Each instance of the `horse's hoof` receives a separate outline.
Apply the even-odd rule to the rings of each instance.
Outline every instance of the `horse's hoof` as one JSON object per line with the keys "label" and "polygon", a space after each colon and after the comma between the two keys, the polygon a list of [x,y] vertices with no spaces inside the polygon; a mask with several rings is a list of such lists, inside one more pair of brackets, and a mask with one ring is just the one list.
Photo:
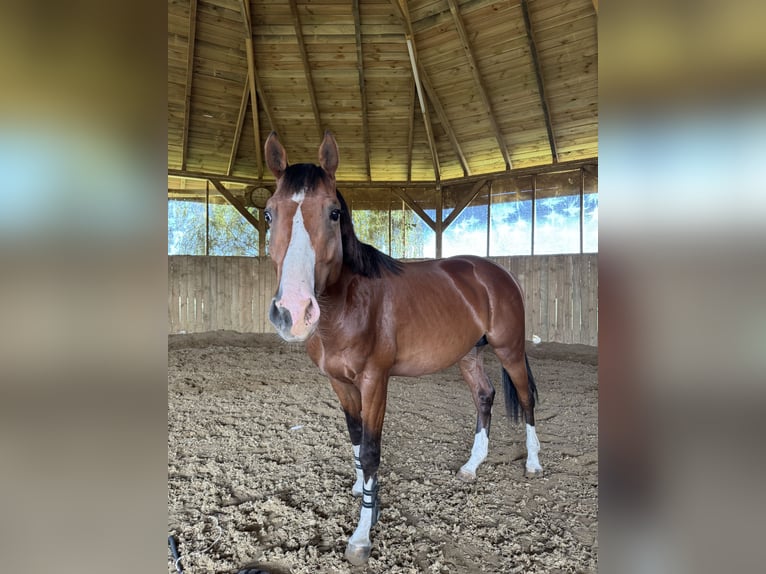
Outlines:
{"label": "horse's hoof", "polygon": [[359,566],[366,564],[371,554],[371,546],[364,546],[348,543],[345,553],[345,557],[352,565]]}
{"label": "horse's hoof", "polygon": [[540,467],[534,468],[526,467],[525,476],[527,478],[538,478],[543,476],[543,471],[542,467]]}
{"label": "horse's hoof", "polygon": [[457,478],[465,482],[472,482],[476,480],[476,474],[462,468],[457,472]]}

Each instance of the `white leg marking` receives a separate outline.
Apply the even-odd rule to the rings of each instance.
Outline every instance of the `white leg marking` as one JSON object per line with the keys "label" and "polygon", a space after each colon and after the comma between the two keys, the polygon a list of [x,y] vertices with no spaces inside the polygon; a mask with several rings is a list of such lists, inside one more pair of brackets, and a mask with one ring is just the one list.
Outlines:
{"label": "white leg marking", "polygon": [[460,472],[471,477],[475,478],[478,467],[486,458],[488,453],[488,437],[486,429],[481,429],[475,436],[474,442],[469,460],[461,467]]}
{"label": "white leg marking", "polygon": [[354,564],[358,565],[367,561],[371,550],[370,531],[372,525],[376,522],[377,504],[372,508],[364,506],[371,505],[376,502],[375,483],[375,479],[372,478],[364,483],[364,487],[367,492],[372,492],[372,494],[365,493],[362,498],[362,505],[359,522],[357,528],[349,539],[345,555],[348,560]]}
{"label": "white leg marking", "polygon": [[540,450],[540,443],[534,427],[526,423],[526,445],[528,454],[526,464],[526,470],[530,473],[537,473],[543,471],[538,458],[538,454]]}
{"label": "white leg marking", "polygon": [[363,471],[361,467],[360,457],[360,445],[353,445],[354,457],[356,476],[356,480],[352,488],[352,496],[357,497],[361,497],[363,492],[364,478]]}

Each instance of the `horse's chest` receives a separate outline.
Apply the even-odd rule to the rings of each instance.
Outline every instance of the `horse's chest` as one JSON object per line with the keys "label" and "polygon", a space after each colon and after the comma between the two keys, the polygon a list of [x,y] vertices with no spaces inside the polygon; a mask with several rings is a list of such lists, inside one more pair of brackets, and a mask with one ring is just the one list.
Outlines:
{"label": "horse's chest", "polygon": [[310,341],[307,350],[310,358],[318,366],[322,373],[331,378],[344,381],[353,382],[357,376],[364,368],[364,355],[360,353],[349,345],[323,342],[317,337]]}

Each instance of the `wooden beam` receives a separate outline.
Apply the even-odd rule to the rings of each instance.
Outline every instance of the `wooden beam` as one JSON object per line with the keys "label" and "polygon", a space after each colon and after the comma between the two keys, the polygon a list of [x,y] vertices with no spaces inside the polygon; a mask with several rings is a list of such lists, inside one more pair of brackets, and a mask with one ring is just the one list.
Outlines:
{"label": "wooden beam", "polygon": [[371,181],[370,151],[368,122],[367,99],[365,83],[364,70],[363,52],[361,40],[361,32],[359,6],[359,0],[353,0],[352,9],[354,18],[357,59],[357,66],[359,82],[362,116],[362,129],[364,144],[367,179]]}
{"label": "wooden beam", "polygon": [[434,179],[438,182],[441,178],[439,160],[434,136],[427,105],[424,94],[424,90],[421,83],[419,75],[419,69],[413,38],[409,35],[406,40],[411,63],[411,66],[419,100],[421,112],[424,122],[428,142],[431,153],[434,172]]}
{"label": "wooden beam", "polygon": [[435,232],[437,228],[436,222],[405,192],[404,188],[392,188],[393,193],[399,197],[409,207]]}
{"label": "wooden beam", "polygon": [[231,175],[233,170],[234,165],[242,134],[250,92],[249,82],[246,81],[242,97],[233,141],[227,168],[227,175]]}
{"label": "wooden beam", "polygon": [[437,182],[441,180],[439,161],[429,113],[425,99],[424,90],[419,76],[420,68],[418,64],[417,52],[414,40],[414,34],[406,1],[391,0],[391,3],[395,9],[396,13],[405,27],[405,40],[406,42],[416,89],[427,136],[429,147],[431,152],[435,181]]}
{"label": "wooden beam", "polygon": [[[583,167],[587,170],[598,165],[598,157],[589,158],[522,168],[516,168],[510,171],[503,171],[479,174],[442,181],[444,187],[475,182],[486,179],[514,177],[547,173],[556,173],[577,170]],[[169,167],[167,171],[168,176],[199,180],[214,179],[224,182],[241,183],[259,186],[274,186],[274,179],[265,180],[253,177],[229,175],[221,173],[213,173],[190,170],[182,170]],[[396,181],[339,180],[337,185],[365,189],[374,189],[394,187],[427,188],[433,189],[434,181]]]}
{"label": "wooden beam", "polygon": [[467,176],[471,175],[470,169],[461,147],[452,128],[448,118],[428,77],[424,69],[420,67],[420,77],[428,97],[452,145],[454,151],[460,163],[463,170],[463,175]]}
{"label": "wooden beam", "polygon": [[472,188],[460,201],[444,221],[443,229],[446,229],[460,214],[476,197],[484,186],[491,182],[488,178],[487,180],[481,180],[476,182]]}
{"label": "wooden beam", "polygon": [[510,170],[512,167],[510,156],[504,137],[496,120],[492,105],[486,88],[478,67],[477,62],[472,50],[467,32],[461,15],[456,0],[448,0],[449,7],[463,48],[474,79],[475,86],[484,105],[486,113],[499,147],[506,166],[506,170]]}
{"label": "wooden beam", "polygon": [[552,121],[545,91],[541,68],[534,39],[531,23],[528,10],[527,0],[521,0],[521,7],[524,19],[526,34],[535,73],[542,110],[544,115],[553,164],[559,162],[558,152],[553,130]]}
{"label": "wooden beam", "polygon": [[240,6],[244,24],[246,29],[245,46],[248,72],[247,79],[250,91],[250,97],[255,143],[257,173],[260,179],[263,175],[263,160],[260,139],[260,130],[258,112],[258,96],[255,83],[255,66],[254,51],[252,37],[252,25],[249,6],[249,0],[240,0]]}
{"label": "wooden beam", "polygon": [[[271,113],[271,108],[268,103],[268,100],[260,80],[257,69],[254,71],[255,77],[256,88],[261,100],[262,106],[269,122],[270,131],[275,131],[279,132],[277,125]],[[285,144],[284,136],[280,135],[280,142]]]}
{"label": "wooden beam", "polygon": [[266,255],[266,224],[264,214],[265,208],[258,208],[259,217],[258,220],[258,228],[259,248],[258,255],[262,257]]}
{"label": "wooden beam", "polygon": [[407,165],[407,181],[412,181],[412,158],[414,138],[414,125],[415,105],[416,95],[415,91],[414,76],[410,78],[409,106],[408,132]]}
{"label": "wooden beam", "polygon": [[192,87],[194,56],[196,35],[197,0],[191,0],[190,9],[188,40],[186,76],[184,121],[182,141],[181,161],[182,169],[186,169],[190,118],[191,93]]}
{"label": "wooden beam", "polygon": [[251,225],[257,229],[259,229],[259,225],[258,221],[245,207],[239,199],[234,196],[224,187],[220,181],[210,178],[210,181],[217,190]]}
{"label": "wooden beam", "polygon": [[296,0],[289,0],[298,45],[301,56],[310,99],[320,141],[324,135],[324,130],[323,130],[313,83],[312,75],[304,40],[300,18],[297,8]]}

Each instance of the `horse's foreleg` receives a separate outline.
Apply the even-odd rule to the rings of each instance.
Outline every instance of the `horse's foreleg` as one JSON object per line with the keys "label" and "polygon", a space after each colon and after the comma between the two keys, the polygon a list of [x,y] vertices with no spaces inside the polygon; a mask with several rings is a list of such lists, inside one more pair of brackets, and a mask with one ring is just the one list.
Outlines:
{"label": "horse's foreleg", "polygon": [[332,386],[341,403],[345,416],[353,450],[356,476],[356,480],[352,488],[352,496],[360,498],[363,494],[363,490],[364,480],[360,458],[360,454],[362,438],[361,399],[361,395],[358,389],[352,384],[339,381],[335,379],[331,379]]}
{"label": "horse's foreleg", "polygon": [[458,477],[463,480],[470,481],[475,479],[478,467],[486,459],[488,452],[488,438],[491,420],[491,410],[495,395],[495,391],[484,370],[480,347],[474,347],[459,363],[460,370],[471,391],[477,411],[477,420],[474,441],[469,460],[464,464],[458,472]]}
{"label": "horse's foreleg", "polygon": [[355,565],[365,564],[370,555],[371,549],[370,531],[379,518],[378,483],[377,474],[380,463],[381,436],[386,403],[387,378],[366,378],[360,385],[362,404],[362,435],[359,454],[363,475],[363,494],[359,522],[356,529],[349,539],[345,554],[348,561]]}

